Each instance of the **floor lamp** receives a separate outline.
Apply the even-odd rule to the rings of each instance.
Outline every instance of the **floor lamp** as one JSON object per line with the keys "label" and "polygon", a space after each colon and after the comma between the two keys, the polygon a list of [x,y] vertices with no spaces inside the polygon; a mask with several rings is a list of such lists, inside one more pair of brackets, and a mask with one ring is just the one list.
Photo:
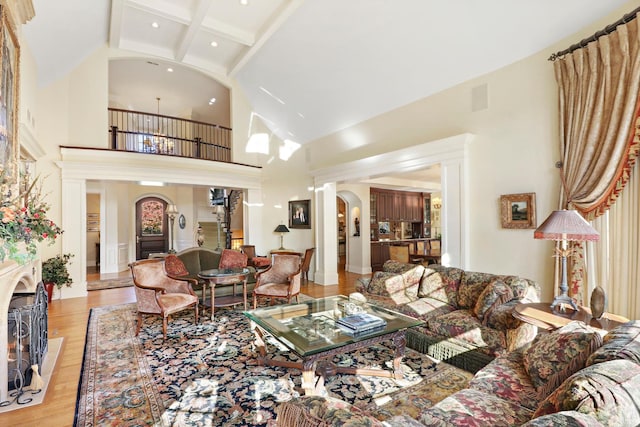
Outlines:
{"label": "floor lamp", "polygon": [[177,252],[174,249],[174,225],[175,217],[177,216],[178,212],[177,206],[173,204],[169,204],[166,208],[166,213],[169,219],[170,225],[170,248],[168,253],[172,254]]}
{"label": "floor lamp", "polygon": [[567,257],[571,255],[572,250],[567,247],[567,241],[595,241],[599,240],[599,234],[576,210],[556,210],[534,231],[534,239],[554,240],[560,242],[560,249],[556,248],[556,256],[561,257],[561,277],[560,288],[561,294],[555,297],[551,305],[552,311],[555,307],[559,306],[560,311],[564,311],[564,305],[570,305],[574,310],[579,311],[578,307],[572,298],[568,296],[567,269]]}

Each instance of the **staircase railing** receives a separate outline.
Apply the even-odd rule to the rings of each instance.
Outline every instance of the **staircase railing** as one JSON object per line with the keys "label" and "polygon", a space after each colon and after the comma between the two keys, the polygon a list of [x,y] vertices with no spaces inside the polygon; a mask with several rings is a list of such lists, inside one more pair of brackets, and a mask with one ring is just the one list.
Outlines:
{"label": "staircase railing", "polygon": [[109,108],[109,130],[110,146],[112,150],[176,156],[227,162],[231,162],[231,129],[218,125],[156,114]]}

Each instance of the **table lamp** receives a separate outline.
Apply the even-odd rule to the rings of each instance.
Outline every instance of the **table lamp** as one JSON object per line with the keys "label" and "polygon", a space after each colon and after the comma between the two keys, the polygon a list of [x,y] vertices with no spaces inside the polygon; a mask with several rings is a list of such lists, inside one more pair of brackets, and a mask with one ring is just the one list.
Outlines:
{"label": "table lamp", "polygon": [[572,298],[568,296],[567,271],[566,258],[571,255],[571,250],[567,248],[567,241],[595,241],[599,240],[599,234],[576,210],[556,210],[534,231],[534,239],[554,240],[561,242],[560,249],[556,249],[556,256],[561,257],[561,277],[560,288],[561,294],[555,297],[551,305],[552,311],[555,307],[559,306],[560,311],[564,311],[564,305],[568,303],[574,310],[579,311],[578,307]]}
{"label": "table lamp", "polygon": [[284,233],[290,232],[289,231],[289,229],[283,224],[279,224],[274,231],[275,232],[280,233],[281,241],[281,245],[279,249],[282,250],[284,250],[285,249],[283,245],[283,239]]}

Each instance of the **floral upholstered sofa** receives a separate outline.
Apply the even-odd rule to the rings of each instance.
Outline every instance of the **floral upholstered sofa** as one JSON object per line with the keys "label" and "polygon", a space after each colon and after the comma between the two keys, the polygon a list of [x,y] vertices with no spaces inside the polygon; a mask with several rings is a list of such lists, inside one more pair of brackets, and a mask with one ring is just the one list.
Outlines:
{"label": "floral upholstered sofa", "polygon": [[438,426],[516,426],[539,427],[566,426],[610,426],[623,427],[640,425],[640,321],[636,320],[620,326],[602,337],[605,332],[575,321],[551,333],[541,333],[531,345],[499,356],[477,373],[466,388],[423,410],[415,419],[400,415],[383,422],[367,415],[363,411],[337,399],[312,396],[299,398],[282,404],[278,409],[277,425],[285,427],[316,426]]}
{"label": "floral upholstered sofa", "polygon": [[487,364],[497,356],[524,346],[533,341],[537,328],[516,319],[512,315],[515,305],[522,302],[539,302],[540,286],[533,281],[515,276],[465,271],[458,268],[431,265],[427,266],[401,263],[392,260],[385,262],[382,271],[375,272],[371,278],[360,279],[355,289],[364,295],[368,301],[425,321],[424,325],[407,331],[407,346],[438,359],[474,373]]}

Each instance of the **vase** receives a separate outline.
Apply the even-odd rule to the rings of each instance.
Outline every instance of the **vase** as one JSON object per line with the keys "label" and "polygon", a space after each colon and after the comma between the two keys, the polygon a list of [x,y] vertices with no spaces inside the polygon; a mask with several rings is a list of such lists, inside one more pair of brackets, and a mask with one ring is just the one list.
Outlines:
{"label": "vase", "polygon": [[600,319],[604,312],[606,304],[606,295],[604,289],[600,286],[596,286],[592,293],[590,301],[590,305],[592,317],[596,319]]}
{"label": "vase", "polygon": [[44,282],[45,289],[47,293],[48,303],[51,303],[54,290],[54,283],[50,282],[46,282],[45,284]]}

